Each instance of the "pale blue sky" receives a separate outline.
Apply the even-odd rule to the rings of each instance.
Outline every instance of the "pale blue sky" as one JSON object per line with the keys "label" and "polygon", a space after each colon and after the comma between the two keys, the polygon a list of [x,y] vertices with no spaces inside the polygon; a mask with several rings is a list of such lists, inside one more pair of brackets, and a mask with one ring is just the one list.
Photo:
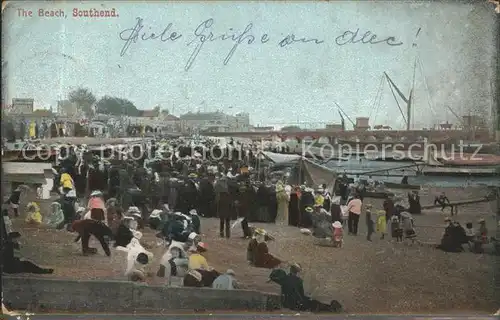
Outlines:
{"label": "pale blue sky", "polygon": [[[140,109],[149,109],[158,104],[177,115],[189,111],[214,111],[218,109],[233,113],[239,111],[250,112],[253,125],[280,125],[297,122],[340,122],[334,101],[338,102],[353,119],[357,116],[372,116],[372,124],[387,124],[397,128],[404,128],[403,119],[385,81],[379,107],[374,103],[382,74],[385,70],[407,96],[411,85],[415,52],[419,55],[423,68],[418,67],[416,75],[414,125],[417,129],[439,121],[457,121],[445,105],[451,106],[458,114],[482,108],[487,114],[491,104],[490,92],[494,51],[494,13],[492,8],[478,5],[426,3],[420,4],[390,2],[340,2],[291,3],[259,2],[174,3],[144,2],[121,3],[117,1],[61,4],[47,4],[40,2],[13,3],[4,14],[4,57],[8,62],[8,99],[34,97],[36,107],[47,107],[77,86],[89,87],[98,97],[107,94],[129,99]],[[257,38],[253,44],[240,43],[227,66],[222,63],[234,44],[231,40],[206,42],[190,70],[184,68],[196,44],[186,45],[195,38],[194,31],[198,25],[209,18],[214,18],[213,33],[218,36],[230,29],[241,33],[250,22],[253,26],[250,33]],[[159,33],[171,22],[172,30],[183,34],[176,42],[142,41],[132,44],[124,56],[119,55],[125,42],[118,37],[122,30],[135,27],[137,16],[144,19],[144,29]],[[404,45],[398,46],[359,44],[336,45],[334,40],[345,31],[358,29],[363,33],[369,30],[380,38],[394,37]],[[92,8],[116,8],[118,18],[75,18],[71,16],[73,8],[85,9]],[[295,43],[283,49],[277,43],[290,32],[297,36],[324,40],[323,44]],[[35,15],[39,8],[54,9],[63,8],[68,18],[41,18]],[[18,17],[18,8],[33,10],[34,18]],[[264,32],[269,35],[269,41],[262,45],[259,40]],[[420,27],[416,49],[411,46]]]}

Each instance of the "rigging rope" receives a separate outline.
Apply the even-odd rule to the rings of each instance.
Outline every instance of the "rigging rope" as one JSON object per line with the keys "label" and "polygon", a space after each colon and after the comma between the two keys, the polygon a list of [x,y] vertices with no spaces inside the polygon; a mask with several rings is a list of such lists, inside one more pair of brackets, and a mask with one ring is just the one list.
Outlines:
{"label": "rigging rope", "polygon": [[405,116],[395,94],[394,89],[391,84],[389,80],[386,75],[386,78],[389,84],[389,87],[394,98],[397,104],[401,114],[404,120],[405,124],[407,123],[406,117]]}
{"label": "rigging rope", "polygon": [[[374,98],[373,103],[371,105],[372,107],[370,112],[369,117],[372,118],[373,111],[374,111],[377,100],[377,99],[381,93],[382,86],[383,82],[383,75],[380,79],[377,92],[375,97]],[[376,118],[376,115],[375,116]]]}
{"label": "rigging rope", "polygon": [[384,83],[382,82],[381,90],[381,94],[379,96],[377,108],[376,115],[377,116],[380,109],[382,97],[382,94],[384,85],[383,85]]}
{"label": "rigging rope", "polygon": [[373,120],[374,125],[376,123],[376,119],[378,116],[378,115],[380,108],[383,90],[384,81],[384,75],[382,75],[380,81],[378,94],[375,99],[372,111],[374,108],[375,110],[375,116]]}
{"label": "rigging rope", "polygon": [[434,108],[433,105],[431,96],[424,70],[422,61],[421,60],[419,56],[417,56],[417,61],[420,67],[420,70],[424,81],[423,81],[426,88],[426,92],[427,92],[429,108],[430,108],[432,113],[434,117],[436,117],[436,113]]}

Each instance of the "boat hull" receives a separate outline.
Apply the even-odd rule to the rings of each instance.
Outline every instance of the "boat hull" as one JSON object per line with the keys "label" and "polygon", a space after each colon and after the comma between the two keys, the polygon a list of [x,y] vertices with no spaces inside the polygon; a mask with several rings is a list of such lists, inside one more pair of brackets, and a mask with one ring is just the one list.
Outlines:
{"label": "boat hull", "polygon": [[384,185],[388,188],[396,189],[413,190],[420,190],[422,186],[418,185],[413,185],[396,183],[388,182],[384,182]]}

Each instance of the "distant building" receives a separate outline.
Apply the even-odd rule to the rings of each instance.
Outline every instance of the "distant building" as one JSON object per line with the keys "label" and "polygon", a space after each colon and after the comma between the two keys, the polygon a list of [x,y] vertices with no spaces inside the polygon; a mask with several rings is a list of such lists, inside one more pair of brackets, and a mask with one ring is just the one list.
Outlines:
{"label": "distant building", "polygon": [[487,123],[483,117],[476,115],[467,115],[462,117],[463,126],[465,130],[470,130],[487,129],[488,127]]}
{"label": "distant building", "polygon": [[250,129],[250,131],[255,132],[269,132],[274,131],[274,127],[272,126],[251,126]]}
{"label": "distant building", "polygon": [[356,123],[355,130],[369,130],[370,128],[369,121],[369,117],[357,117],[356,119]]}
{"label": "distant building", "polygon": [[181,128],[183,132],[192,133],[197,131],[202,132],[246,132],[250,130],[250,118],[248,113],[239,113],[235,115],[229,115],[219,111],[215,112],[195,112],[197,113],[189,112],[180,116]]}
{"label": "distant building", "polygon": [[156,108],[154,109],[146,110],[142,110],[138,116],[134,117],[127,117],[128,123],[133,126],[142,126],[146,127],[150,130],[156,131],[157,130],[161,130],[161,132],[181,132],[181,122],[180,118],[175,116],[171,114],[166,110],[161,110]]}
{"label": "distant building", "polygon": [[21,115],[30,114],[33,112],[34,108],[34,99],[28,98],[29,99],[14,98],[13,100],[12,98],[12,103],[11,107],[9,111],[12,114]]}
{"label": "distant building", "polygon": [[332,131],[343,131],[343,127],[342,124],[326,124],[325,126],[325,130]]}
{"label": "distant building", "polygon": [[73,103],[68,100],[60,100],[58,101],[57,102],[57,111],[58,115],[65,117],[73,117],[79,115],[77,103]]}
{"label": "distant building", "polygon": [[451,130],[453,126],[453,124],[452,124],[447,121],[446,123],[441,123],[439,127],[440,130]]}
{"label": "distant building", "polygon": [[391,127],[387,125],[376,125],[372,128],[375,130],[392,130],[392,127]]}
{"label": "distant building", "polygon": [[280,129],[282,130],[279,131],[286,132],[299,132],[303,130],[298,126],[293,126],[293,125],[291,126],[286,126]]}
{"label": "distant building", "polygon": [[159,118],[160,110],[158,109],[151,109],[147,110],[141,110],[138,116],[131,116],[127,117],[128,120],[130,125],[143,126],[157,127],[160,122],[159,123]]}

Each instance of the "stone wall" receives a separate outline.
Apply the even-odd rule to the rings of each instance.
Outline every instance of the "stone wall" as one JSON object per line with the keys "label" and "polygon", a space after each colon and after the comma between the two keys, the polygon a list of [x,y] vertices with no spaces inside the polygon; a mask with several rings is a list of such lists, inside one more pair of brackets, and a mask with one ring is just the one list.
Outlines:
{"label": "stone wall", "polygon": [[207,288],[173,288],[145,285],[122,281],[84,281],[18,277],[4,276],[3,281],[3,291],[4,303],[12,309],[44,312],[42,311],[92,312],[164,312],[179,310],[204,311],[222,310],[243,311],[262,311],[278,309],[280,305],[279,295],[247,290],[218,290]]}

